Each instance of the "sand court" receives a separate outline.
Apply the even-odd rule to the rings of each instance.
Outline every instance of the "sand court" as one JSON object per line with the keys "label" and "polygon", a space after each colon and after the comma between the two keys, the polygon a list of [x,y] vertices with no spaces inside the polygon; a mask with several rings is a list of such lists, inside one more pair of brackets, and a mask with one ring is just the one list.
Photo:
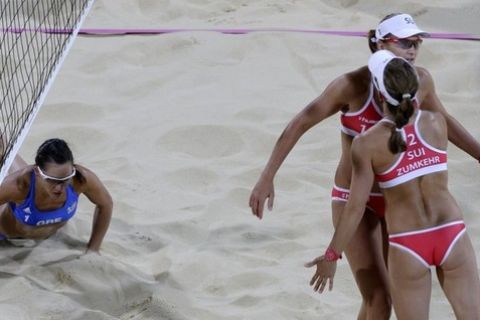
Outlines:
{"label": "sand court", "polygon": [[[323,295],[314,294],[308,284],[314,270],[303,268],[303,263],[323,252],[332,234],[330,194],[340,150],[339,114],[333,116],[308,132],[300,141],[277,174],[275,208],[259,221],[251,215],[247,199],[276,141],[289,120],[320,93],[333,78],[366,64],[369,54],[366,38],[314,34],[261,32],[242,35],[229,35],[211,32],[187,32],[154,36],[78,37],[19,152],[30,163],[37,145],[48,137],[60,136],[70,143],[77,162],[94,170],[105,182],[114,200],[113,220],[101,248],[102,256],[82,255],[90,233],[93,208],[82,198],[77,215],[57,235],[30,248],[2,246],[0,277],[0,312],[8,319],[279,319],[354,319],[361,301],[346,260],[340,263],[333,291]],[[473,1],[423,1],[390,9],[384,1],[241,1],[219,2],[186,0],[166,1],[97,1],[83,26],[88,28],[261,27],[277,26],[362,31],[373,28],[386,13],[401,11],[411,12],[421,28],[433,32],[478,32],[478,19],[470,18],[479,5]],[[425,39],[417,64],[431,71],[439,97],[447,109],[479,140],[480,136],[478,104],[480,97],[480,42]],[[476,252],[480,252],[480,199],[477,195],[480,169],[477,161],[449,144],[450,189],[461,207]],[[453,313],[435,278],[431,306],[431,319],[454,319]],[[447,16],[453,24],[440,23]]]}

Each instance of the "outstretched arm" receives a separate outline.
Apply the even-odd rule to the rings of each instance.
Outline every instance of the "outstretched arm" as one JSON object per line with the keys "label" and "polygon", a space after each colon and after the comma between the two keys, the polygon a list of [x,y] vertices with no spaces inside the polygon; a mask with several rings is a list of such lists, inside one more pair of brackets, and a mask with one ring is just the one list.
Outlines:
{"label": "outstretched arm", "polygon": [[352,173],[351,192],[348,200],[336,226],[334,234],[325,255],[316,258],[304,265],[307,267],[317,266],[317,269],[309,284],[314,287],[314,291],[322,292],[329,281],[329,290],[333,289],[333,279],[336,269],[336,261],[349,243],[363,216],[365,209],[374,180],[374,173],[372,167],[370,154],[363,138],[360,136],[354,140],[352,147]]}
{"label": "outstretched arm", "polygon": [[273,180],[279,168],[302,135],[308,130],[315,125],[326,118],[338,112],[345,104],[349,86],[349,81],[346,76],[342,76],[333,81],[318,98],[313,101],[291,120],[277,141],[267,164],[264,169],[250,196],[249,203],[252,213],[260,219],[263,217],[263,213],[265,201],[268,197],[268,208],[271,210],[273,206],[274,194]]}
{"label": "outstretched arm", "polygon": [[82,172],[86,178],[87,184],[84,192],[87,197],[95,206],[91,236],[87,246],[87,251],[99,252],[101,244],[109,226],[112,214],[113,202],[109,192],[100,180],[94,173],[87,169],[82,167]]}
{"label": "outstretched arm", "polygon": [[421,71],[423,76],[422,79],[422,86],[427,94],[421,103],[421,108],[423,109],[441,113],[445,117],[448,128],[448,139],[459,148],[467,153],[475,159],[480,161],[480,143],[456,120],[453,116],[449,114],[442,104],[436,93],[435,87],[432,76],[428,72],[428,71],[422,68]]}
{"label": "outstretched arm", "polygon": [[370,191],[372,188],[374,180],[374,174],[370,155],[364,137],[359,137],[353,141],[351,152],[352,156],[352,173],[351,190],[349,198],[342,213],[335,229],[329,248],[339,253],[343,252],[350,241],[362,218],[365,211],[366,204],[369,198]]}

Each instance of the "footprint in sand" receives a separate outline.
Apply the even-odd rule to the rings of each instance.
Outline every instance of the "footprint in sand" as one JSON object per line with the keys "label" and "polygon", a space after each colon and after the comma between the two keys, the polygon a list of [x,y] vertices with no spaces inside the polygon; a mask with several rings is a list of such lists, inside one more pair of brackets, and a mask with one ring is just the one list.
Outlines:
{"label": "footprint in sand", "polygon": [[154,296],[146,299],[128,307],[133,309],[121,315],[119,319],[124,320],[183,320],[188,319],[178,309],[176,305],[172,303],[165,299]]}
{"label": "footprint in sand", "polygon": [[184,168],[167,173],[164,178],[165,183],[167,183],[180,189],[202,193],[208,193],[216,190],[215,186],[218,179],[218,174],[211,170],[205,168],[195,167],[187,167],[189,168]]}
{"label": "footprint in sand", "polygon": [[159,138],[155,144],[166,149],[169,151],[184,154],[203,159],[210,158],[226,157],[237,154],[242,151],[244,147],[244,143],[240,135],[234,131],[224,126],[202,125],[192,126],[177,128],[168,132]]}
{"label": "footprint in sand", "polygon": [[[47,122],[75,124],[73,123],[83,124],[85,123],[90,124],[96,122],[103,121],[107,115],[103,107],[101,108],[97,105],[82,103],[66,102],[68,103],[59,103],[49,104],[45,106],[39,116],[39,119],[44,118],[49,120]],[[76,115],[73,118],[72,115]]]}
{"label": "footprint in sand", "polygon": [[272,120],[279,121],[284,121],[285,125],[290,118],[291,118],[292,114],[277,108],[264,107],[260,106],[254,106],[256,107],[244,108],[235,114],[235,118],[241,120],[245,121],[258,123],[262,123],[271,122]]}

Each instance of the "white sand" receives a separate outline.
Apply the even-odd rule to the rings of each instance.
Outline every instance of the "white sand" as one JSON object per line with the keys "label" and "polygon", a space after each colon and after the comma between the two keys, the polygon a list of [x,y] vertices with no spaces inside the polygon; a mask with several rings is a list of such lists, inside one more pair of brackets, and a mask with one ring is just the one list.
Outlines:
{"label": "white sand", "polygon": [[[360,298],[345,260],[340,263],[334,291],[321,296],[313,293],[307,284],[314,270],[303,268],[303,263],[324,251],[332,233],[329,196],[339,153],[339,120],[337,114],[307,133],[291,154],[277,176],[275,209],[259,222],[248,209],[248,195],[286,123],[337,76],[366,63],[369,53],[365,38],[279,33],[258,33],[238,36],[199,32],[155,36],[102,38],[82,37],[77,39],[20,152],[31,163],[36,146],[46,138],[60,136],[70,142],[78,162],[92,169],[105,181],[115,201],[114,217],[102,248],[102,256],[81,256],[90,232],[93,207],[83,198],[78,214],[59,234],[33,248],[2,247],[0,274],[0,319],[312,319],[354,319],[359,308]],[[388,1],[298,1],[114,0],[98,0],[83,27],[142,27],[294,27],[360,31],[373,28],[386,13],[407,11],[413,14],[421,27],[431,32],[479,32],[478,1],[415,1],[393,8],[387,6]],[[472,134],[480,139],[478,102],[480,98],[480,42],[426,40],[417,63],[431,70],[443,103]],[[478,187],[480,164],[451,145],[449,159],[451,189],[463,210],[476,251],[480,251],[480,228]],[[431,308],[431,319],[451,319],[455,318],[435,279]]]}

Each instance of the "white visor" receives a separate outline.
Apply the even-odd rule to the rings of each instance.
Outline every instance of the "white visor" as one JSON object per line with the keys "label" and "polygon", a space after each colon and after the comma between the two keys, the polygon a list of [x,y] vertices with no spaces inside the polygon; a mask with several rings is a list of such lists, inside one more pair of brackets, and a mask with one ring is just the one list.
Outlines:
{"label": "white visor", "polygon": [[392,59],[400,59],[406,61],[408,64],[408,61],[402,58],[395,55],[391,52],[387,50],[379,50],[374,53],[370,56],[368,63],[368,67],[372,75],[373,82],[376,88],[389,103],[394,106],[397,106],[401,103],[398,101],[389,94],[385,86],[384,81],[384,73],[386,67]]}
{"label": "white visor", "polygon": [[375,39],[380,40],[384,39],[387,35],[391,34],[398,38],[406,38],[417,35],[415,36],[429,37],[430,34],[418,28],[414,20],[410,15],[406,14],[401,14],[392,17],[381,22],[377,27],[375,33]]}

